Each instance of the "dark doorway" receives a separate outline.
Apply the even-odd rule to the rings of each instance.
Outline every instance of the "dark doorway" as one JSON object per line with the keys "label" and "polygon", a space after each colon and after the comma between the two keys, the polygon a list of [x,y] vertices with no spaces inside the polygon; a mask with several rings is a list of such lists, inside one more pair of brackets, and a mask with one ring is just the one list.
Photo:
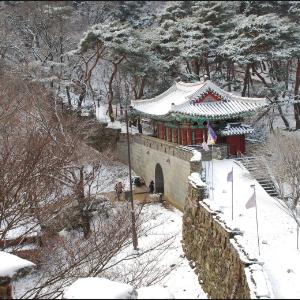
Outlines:
{"label": "dark doorway", "polygon": [[164,183],[163,172],[161,167],[160,164],[156,164],[155,171],[155,192],[158,193],[164,193]]}

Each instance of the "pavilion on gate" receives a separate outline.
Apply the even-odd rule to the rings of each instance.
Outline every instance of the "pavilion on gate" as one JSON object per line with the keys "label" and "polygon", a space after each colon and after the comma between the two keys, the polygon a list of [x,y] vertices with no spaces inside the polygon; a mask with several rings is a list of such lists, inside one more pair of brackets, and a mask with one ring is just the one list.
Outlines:
{"label": "pavilion on gate", "polygon": [[216,144],[227,144],[228,155],[236,155],[240,153],[245,153],[245,135],[250,133],[254,130],[250,126],[242,123],[244,118],[267,106],[267,102],[265,98],[253,98],[237,96],[229,92],[225,91],[209,80],[191,83],[177,82],[166,91],[152,99],[138,100],[131,101],[131,115],[151,119],[153,128],[154,135],[158,138],[182,145],[191,145],[200,144],[207,141],[207,123],[211,126],[217,135],[217,139]]}

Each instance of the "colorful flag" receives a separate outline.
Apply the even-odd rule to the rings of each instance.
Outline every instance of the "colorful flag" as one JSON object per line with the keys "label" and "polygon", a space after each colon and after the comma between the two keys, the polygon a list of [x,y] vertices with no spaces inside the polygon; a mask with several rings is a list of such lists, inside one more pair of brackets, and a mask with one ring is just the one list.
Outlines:
{"label": "colorful flag", "polygon": [[227,182],[233,182],[233,168],[227,175]]}
{"label": "colorful flag", "polygon": [[202,145],[202,147],[205,151],[209,151],[209,148],[206,142],[203,142]]}
{"label": "colorful flag", "polygon": [[255,191],[254,191],[252,196],[250,197],[245,206],[247,210],[248,209],[256,206],[256,196]]}
{"label": "colorful flag", "polygon": [[217,140],[217,136],[216,134],[210,125],[208,123],[208,133],[207,144],[210,145],[215,144],[216,140]]}

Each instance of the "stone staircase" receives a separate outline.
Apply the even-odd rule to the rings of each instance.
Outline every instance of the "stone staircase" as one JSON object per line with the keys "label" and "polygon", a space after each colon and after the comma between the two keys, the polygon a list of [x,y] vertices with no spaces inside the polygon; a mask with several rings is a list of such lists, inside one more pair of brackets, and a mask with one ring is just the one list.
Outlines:
{"label": "stone staircase", "polygon": [[245,166],[248,170],[251,175],[253,176],[269,195],[273,197],[277,197],[279,196],[274,183],[269,172],[266,164],[264,161],[263,157],[248,156],[244,156],[242,157],[234,159],[239,162]]}

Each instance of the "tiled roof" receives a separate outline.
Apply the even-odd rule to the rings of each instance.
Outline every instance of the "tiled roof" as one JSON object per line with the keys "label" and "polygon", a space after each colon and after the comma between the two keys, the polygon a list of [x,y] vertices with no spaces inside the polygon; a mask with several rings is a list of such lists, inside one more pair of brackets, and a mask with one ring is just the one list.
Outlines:
{"label": "tiled roof", "polygon": [[[246,113],[253,112],[260,108],[266,107],[267,103],[265,98],[256,98],[242,97],[225,91],[210,81],[208,80],[204,82],[189,83],[177,82],[165,92],[151,99],[137,100],[131,102],[132,107],[137,113],[149,116],[156,117],[168,118],[177,113],[197,117],[204,117],[208,119],[224,119],[230,117],[236,117]],[[197,104],[198,100],[203,98],[209,92],[218,95],[220,100],[214,101],[205,101]]]}
{"label": "tiled roof", "polygon": [[241,114],[254,111],[265,106],[263,103],[251,102],[232,100],[226,101],[228,102],[223,101],[205,102],[200,104],[184,103],[183,105],[173,106],[171,112],[179,113],[194,116],[205,117],[215,119],[224,119],[228,117],[233,117],[241,115]]}
{"label": "tiled roof", "polygon": [[238,135],[248,134],[253,132],[253,128],[249,125],[238,123],[230,123],[226,125],[226,127],[222,130],[220,130],[220,134],[223,136],[227,136]]}

